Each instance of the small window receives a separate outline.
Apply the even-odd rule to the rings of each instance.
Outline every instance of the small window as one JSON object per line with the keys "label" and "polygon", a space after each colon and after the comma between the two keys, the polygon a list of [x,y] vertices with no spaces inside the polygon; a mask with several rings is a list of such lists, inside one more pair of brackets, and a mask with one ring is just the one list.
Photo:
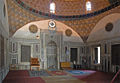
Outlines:
{"label": "small window", "polygon": [[92,2],[88,1],[86,3],[86,9],[87,11],[91,11],[91,3]]}
{"label": "small window", "polygon": [[51,3],[50,4],[50,13],[55,13],[55,3],[53,2]]}
{"label": "small window", "polygon": [[96,48],[98,48],[98,64],[100,64],[100,46]]}
{"label": "small window", "polygon": [[94,49],[95,56],[94,57],[94,63],[96,64],[100,64],[100,46],[96,47]]}

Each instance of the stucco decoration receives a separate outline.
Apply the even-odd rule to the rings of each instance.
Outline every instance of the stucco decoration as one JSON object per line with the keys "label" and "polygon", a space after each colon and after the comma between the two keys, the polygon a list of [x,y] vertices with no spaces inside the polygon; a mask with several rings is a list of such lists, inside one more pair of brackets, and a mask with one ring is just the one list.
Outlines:
{"label": "stucco decoration", "polygon": [[[29,23],[25,25],[16,31],[14,35],[11,37],[17,38],[32,39],[36,39],[36,36],[39,36],[40,38],[40,34],[41,30],[48,30],[48,22],[51,20],[45,20],[41,21],[37,21]],[[72,29],[71,29],[72,28],[68,26],[63,23],[60,22],[55,20],[57,29],[56,28],[56,33],[55,33],[56,35],[58,31],[58,34],[60,32],[64,33],[62,34],[63,36],[63,41],[79,42],[83,42],[83,41],[77,32],[76,32]],[[34,34],[29,31],[29,26],[31,25],[36,25],[38,28],[38,32],[34,33]],[[72,33],[70,37],[66,36],[65,31],[69,29],[70,30],[71,30]],[[46,32],[46,33],[50,33],[48,32],[50,31]]]}

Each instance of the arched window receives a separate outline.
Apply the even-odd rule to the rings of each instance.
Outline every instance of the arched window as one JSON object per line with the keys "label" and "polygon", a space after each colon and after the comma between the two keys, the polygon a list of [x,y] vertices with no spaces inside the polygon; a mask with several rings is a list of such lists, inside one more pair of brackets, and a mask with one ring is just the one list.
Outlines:
{"label": "arched window", "polygon": [[87,11],[91,11],[91,3],[92,2],[88,1],[86,3],[86,9]]}
{"label": "arched window", "polygon": [[51,3],[50,4],[50,13],[55,13],[55,3],[53,2]]}

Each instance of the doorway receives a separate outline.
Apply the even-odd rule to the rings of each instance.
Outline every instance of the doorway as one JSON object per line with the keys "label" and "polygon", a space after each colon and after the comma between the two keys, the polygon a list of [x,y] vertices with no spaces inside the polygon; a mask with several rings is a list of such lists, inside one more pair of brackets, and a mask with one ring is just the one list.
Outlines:
{"label": "doorway", "polygon": [[100,51],[100,46],[98,46],[94,48],[94,56],[95,54],[94,59],[94,63],[96,64],[100,64],[100,55],[101,49]]}
{"label": "doorway", "polygon": [[70,61],[73,62],[77,62],[77,54],[78,56],[77,48],[72,48],[70,49],[71,51],[70,50],[71,56]]}

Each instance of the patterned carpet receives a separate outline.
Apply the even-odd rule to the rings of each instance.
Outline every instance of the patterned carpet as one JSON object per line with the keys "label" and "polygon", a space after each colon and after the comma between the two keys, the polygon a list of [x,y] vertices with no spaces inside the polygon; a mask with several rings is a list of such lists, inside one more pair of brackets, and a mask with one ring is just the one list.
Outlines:
{"label": "patterned carpet", "polygon": [[69,70],[65,71],[75,76],[81,75],[79,76],[88,75],[89,75],[93,73],[95,73],[95,71],[85,70]]}
{"label": "patterned carpet", "polygon": [[40,77],[30,77],[28,71],[26,70],[12,70],[14,71],[9,71],[9,72],[6,77],[3,81],[2,83],[45,83],[45,81]]}
{"label": "patterned carpet", "polygon": [[44,70],[39,70],[41,71],[29,71],[30,78],[31,77],[35,77],[46,76],[50,76],[50,74],[48,74],[48,72]]}
{"label": "patterned carpet", "polygon": [[83,81],[74,77],[66,75],[67,76],[51,76],[47,77],[46,75],[46,77],[42,77],[43,81],[44,79],[46,83],[87,83]]}
{"label": "patterned carpet", "polygon": [[67,75],[67,73],[63,71],[58,70],[56,71],[48,71],[49,74],[53,76],[62,76]]}
{"label": "patterned carpet", "polygon": [[[52,75],[47,72],[49,71],[43,70],[39,71],[35,71],[19,70],[15,70],[13,71],[9,71],[9,72],[6,77],[3,81],[2,83],[110,83],[110,82],[112,79],[114,75],[113,73],[108,73],[96,71],[86,70],[77,70],[63,71],[65,70],[61,71],[50,71],[56,75],[53,75],[52,73]],[[120,78],[119,78],[113,83],[120,83]],[[63,73],[67,73],[67,75],[59,75],[61,74],[65,74]]]}

